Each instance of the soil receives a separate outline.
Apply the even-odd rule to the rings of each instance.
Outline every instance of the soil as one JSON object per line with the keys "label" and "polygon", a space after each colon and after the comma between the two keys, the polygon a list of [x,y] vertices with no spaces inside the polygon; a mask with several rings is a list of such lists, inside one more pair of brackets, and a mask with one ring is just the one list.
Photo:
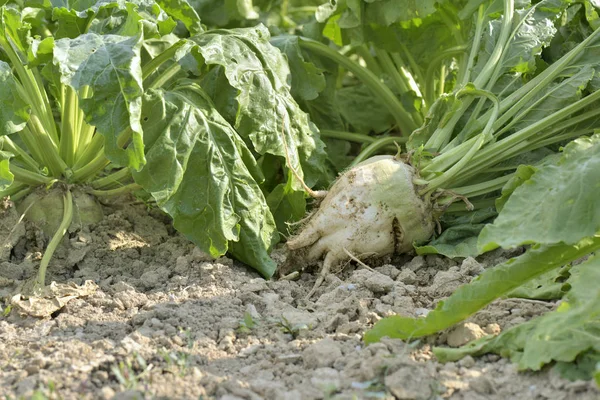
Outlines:
{"label": "soil", "polygon": [[[6,307],[18,286],[34,275],[47,239],[36,226],[21,222],[15,209],[7,205],[0,212],[0,296],[5,299],[0,318],[0,398],[109,399],[406,399],[599,399],[600,391],[590,382],[564,380],[550,369],[539,372],[519,372],[508,360],[492,355],[443,364],[436,361],[430,350],[432,345],[460,345],[482,335],[493,333],[553,309],[554,304],[511,299],[496,301],[460,326],[434,337],[408,343],[387,339],[367,347],[360,338],[380,318],[397,313],[412,316],[425,315],[439,301],[485,269],[515,254],[496,252],[480,258],[455,261],[435,256],[419,257],[405,256],[384,260],[368,269],[351,263],[336,275],[331,275],[310,300],[304,299],[316,280],[316,270],[307,269],[298,280],[265,280],[245,266],[227,258],[213,260],[174,231],[165,215],[143,205],[123,204],[104,207],[105,217],[101,223],[74,230],[52,259],[46,281],[71,282],[70,290],[46,301],[56,306],[44,317],[33,317],[26,307]],[[274,255],[282,265],[287,255],[280,249]],[[82,291],[72,284],[85,285]]]}

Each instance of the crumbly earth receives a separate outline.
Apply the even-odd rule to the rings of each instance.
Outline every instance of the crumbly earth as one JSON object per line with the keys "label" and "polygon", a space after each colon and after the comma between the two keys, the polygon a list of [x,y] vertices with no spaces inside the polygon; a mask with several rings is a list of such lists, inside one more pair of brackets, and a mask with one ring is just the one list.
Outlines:
{"label": "crumbly earth", "polygon": [[[477,259],[454,261],[435,256],[393,258],[369,270],[350,263],[338,276],[332,275],[309,302],[303,299],[314,284],[315,275],[305,272],[298,281],[279,280],[267,281],[241,264],[226,258],[214,260],[193,246],[171,228],[169,219],[156,210],[149,212],[144,205],[122,204],[105,207],[105,218],[101,223],[72,232],[51,263],[47,280],[80,284],[92,279],[98,286],[96,290],[74,298],[45,318],[30,317],[14,307],[9,313],[4,302],[0,324],[0,398],[103,399],[412,399],[598,399],[600,393],[592,383],[563,380],[550,369],[537,373],[519,373],[510,362],[495,355],[443,364],[436,361],[430,350],[432,345],[460,345],[487,333],[494,333],[552,309],[554,304],[513,299],[497,301],[459,327],[426,340],[408,343],[398,340],[387,340],[367,346],[361,341],[362,334],[380,318],[395,313],[414,316],[426,314],[439,301],[486,268],[512,255],[499,252]],[[21,282],[35,274],[46,239],[35,227],[20,221],[15,209],[5,204],[0,210],[0,297],[7,299]],[[285,262],[284,252],[275,253],[281,263]]]}

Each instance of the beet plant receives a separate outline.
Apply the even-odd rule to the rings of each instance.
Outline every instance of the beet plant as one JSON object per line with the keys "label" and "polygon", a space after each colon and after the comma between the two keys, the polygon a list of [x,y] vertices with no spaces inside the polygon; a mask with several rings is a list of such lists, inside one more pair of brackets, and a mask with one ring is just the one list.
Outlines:
{"label": "beet plant", "polygon": [[[380,321],[364,336],[367,343],[385,336],[409,339],[435,333],[463,320],[497,298],[513,294],[534,298],[552,283],[556,288],[550,298],[566,297],[559,311],[502,333],[498,338],[487,337],[463,349],[435,349],[439,359],[454,360],[468,354],[501,353],[518,361],[521,368],[538,369],[552,361],[567,363],[583,357],[598,361],[599,303],[596,257],[575,268],[567,286],[557,283],[556,269],[600,250],[600,204],[595,200],[600,192],[600,113],[600,28],[597,8],[592,2],[542,1],[538,2],[490,1],[439,2],[425,1],[405,8],[383,1],[330,1],[315,10],[324,37],[296,38],[304,58],[328,69],[339,83],[323,89],[307,108],[325,135],[341,123],[357,132],[336,131],[335,138],[350,140],[372,133],[378,120],[384,128],[398,130],[405,139],[393,136],[371,142],[339,178],[296,235],[286,243],[292,251],[302,250],[310,263],[325,257],[317,287],[332,268],[357,257],[378,257],[415,250],[419,254],[440,254],[461,259],[498,248],[529,247],[525,254],[489,270],[454,293],[423,319],[397,315]],[[401,154],[364,159],[393,140],[407,143]],[[360,100],[349,110],[342,110],[350,93]],[[327,117],[315,112],[317,104],[332,111]]]}
{"label": "beet plant", "polygon": [[[282,53],[269,43],[269,33],[265,27],[225,30],[206,30],[196,13],[185,1],[163,2],[146,1],[50,2],[26,6],[10,2],[0,8],[0,151],[0,198],[10,196],[28,219],[41,225],[51,239],[41,261],[37,285],[43,286],[49,260],[66,232],[103,218],[96,198],[135,192],[148,197],[172,217],[175,228],[215,258],[228,251],[266,276],[272,276],[276,266],[267,253],[279,239],[276,222],[282,219],[279,208],[289,206],[283,195],[300,188],[300,183],[281,171],[287,160],[301,179],[312,184],[326,176],[325,155],[317,130],[289,93],[289,70]],[[303,212],[304,197],[297,198]]]}

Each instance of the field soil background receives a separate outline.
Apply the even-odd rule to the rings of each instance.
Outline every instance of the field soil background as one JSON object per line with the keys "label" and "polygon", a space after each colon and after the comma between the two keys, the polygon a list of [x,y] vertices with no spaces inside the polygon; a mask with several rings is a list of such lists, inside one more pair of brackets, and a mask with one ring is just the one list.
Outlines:
{"label": "field soil background", "polygon": [[35,275],[47,239],[37,227],[19,220],[19,213],[7,202],[0,211],[0,296],[5,299],[0,318],[0,398],[103,399],[385,399],[599,399],[600,391],[590,382],[566,380],[550,369],[535,373],[518,371],[511,362],[494,354],[442,364],[430,352],[433,345],[460,345],[486,334],[493,334],[553,309],[556,303],[506,298],[495,302],[459,326],[438,335],[409,343],[388,339],[366,346],[361,336],[379,319],[397,312],[408,316],[425,315],[436,303],[486,269],[519,253],[496,251],[476,259],[452,260],[436,256],[400,256],[370,264],[370,269],[352,262],[327,280],[308,302],[305,297],[315,282],[317,266],[305,266],[299,261],[286,260],[284,249],[275,249],[275,260],[290,267],[306,267],[299,280],[266,280],[240,263],[227,258],[213,260],[173,230],[168,216],[128,198],[104,206],[105,218],[101,223],[71,232],[49,266],[47,281],[84,285],[85,290],[62,292],[45,301],[58,306],[46,318],[27,315],[45,300],[23,301],[8,308],[9,300],[24,282]]}

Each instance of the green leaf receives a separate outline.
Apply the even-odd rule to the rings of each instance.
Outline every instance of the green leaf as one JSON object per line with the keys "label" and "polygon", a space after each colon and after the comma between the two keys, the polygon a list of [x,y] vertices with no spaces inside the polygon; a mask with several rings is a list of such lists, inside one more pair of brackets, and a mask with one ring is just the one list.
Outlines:
{"label": "green leaf", "polygon": [[[290,87],[287,82],[289,69],[281,52],[270,44],[268,30],[261,25],[254,28],[210,31],[192,38],[199,46],[199,50],[207,65],[222,65],[230,85],[239,91],[237,99],[239,106],[235,128],[245,138],[250,139],[256,151],[260,154],[268,153],[286,158],[304,180],[310,186],[326,175],[325,166],[326,155],[323,144],[315,127],[290,94]],[[301,185],[296,181],[293,188],[300,190]]]}
{"label": "green leaf", "polygon": [[12,159],[12,154],[5,151],[0,151],[0,191],[6,189],[11,186],[14,180],[14,175],[10,172],[9,167],[9,161],[11,157]]}
{"label": "green leaf", "polygon": [[322,72],[311,62],[305,61],[298,43],[298,37],[289,35],[273,37],[269,43],[278,48],[282,53],[286,55],[291,74],[291,93],[296,99],[309,100],[314,100],[325,87],[326,83]]}
{"label": "green leaf", "polygon": [[200,16],[203,23],[211,27],[223,27],[232,25],[235,21],[255,20],[260,16],[254,9],[252,0],[189,0],[192,6]]}
{"label": "green leaf", "polygon": [[357,85],[339,89],[336,93],[336,100],[340,111],[344,118],[356,131],[365,133],[374,132],[383,132],[391,128],[395,123],[395,119],[389,112],[387,107],[378,99],[377,99],[367,87],[363,85]]}
{"label": "green leaf", "polygon": [[525,182],[530,179],[532,175],[536,172],[537,168],[529,165],[519,165],[513,176],[503,187],[501,192],[501,196],[496,199],[495,203],[496,209],[500,212],[514,191]]}
{"label": "green leaf", "polygon": [[158,90],[145,93],[142,114],[147,163],[140,172],[134,173],[135,180],[156,199],[158,205],[173,217],[175,228],[211,255],[217,257],[229,250],[235,257],[253,267],[266,277],[271,277],[277,265],[268,255],[268,251],[278,240],[275,224],[264,197],[250,171],[256,165],[246,165],[252,161],[242,155],[249,150],[235,131],[216,110],[212,103],[197,85],[189,85],[169,91]]}
{"label": "green leaf", "polygon": [[571,381],[582,380],[588,380],[592,379],[598,365],[600,365],[600,352],[589,351],[580,355],[572,362],[557,362],[554,367],[553,370],[559,373],[562,377]]}
{"label": "green leaf", "polygon": [[565,282],[569,276],[570,266],[568,265],[563,266],[563,267],[547,272],[536,278],[520,286],[516,289],[510,292],[507,297],[525,298],[529,299],[548,300],[558,299],[562,298],[568,288]]}
{"label": "green leaf", "polygon": [[[519,369],[539,370],[545,365],[554,361],[569,363],[573,362],[580,356],[591,350],[596,352],[600,352],[600,288],[597,283],[600,279],[600,258],[594,257],[574,267],[578,272],[569,281],[571,288],[560,307],[556,311],[550,312],[527,322],[509,329],[496,337],[485,337],[458,349],[434,348],[434,353],[441,362],[455,360],[469,354],[478,355],[493,352],[509,357],[519,365]],[[600,243],[600,239],[594,238],[595,243]]]}
{"label": "green leaf", "polygon": [[0,136],[10,134],[21,131],[25,126],[29,119],[30,105],[23,101],[17,92],[17,82],[12,72],[10,66],[6,63],[0,60]]}
{"label": "green leaf", "polygon": [[306,201],[304,191],[295,191],[291,185],[291,176],[287,182],[276,186],[267,197],[267,203],[274,216],[278,231],[286,235],[290,235],[290,226],[288,223],[300,220],[305,216],[306,210]]}
{"label": "green leaf", "polygon": [[[54,62],[59,68],[62,82],[78,90],[89,85],[93,91],[93,96],[89,98],[80,98],[81,107],[86,115],[86,121],[97,128],[99,132],[105,136],[105,146],[106,156],[117,165],[126,166],[138,169],[145,163],[142,133],[140,122],[142,86],[140,59],[141,36],[126,37],[115,35],[99,35],[92,32],[73,39],[64,38],[56,41],[54,51]],[[131,141],[126,150],[119,147],[117,141],[119,135],[126,131],[131,131]]]}
{"label": "green leaf", "polygon": [[156,3],[169,15],[182,22],[189,31],[192,36],[203,31],[202,24],[201,26],[200,18],[196,12],[186,0],[158,0]]}
{"label": "green leaf", "polygon": [[584,239],[575,245],[558,244],[545,246],[535,246],[519,257],[511,259],[484,272],[468,284],[461,286],[447,299],[438,303],[437,307],[424,318],[411,318],[399,316],[388,317],[378,321],[372,329],[365,334],[364,340],[368,343],[374,342],[385,336],[404,340],[432,334],[447,328],[465,319],[496,299],[507,294],[519,286],[544,273],[575,260],[600,248],[600,237]]}
{"label": "green leaf", "polygon": [[493,224],[486,226],[482,231],[478,241],[478,248],[483,251],[488,251],[499,246],[508,248],[530,243],[550,244],[562,242],[573,245],[582,238],[591,236],[600,230],[600,203],[596,200],[600,186],[600,136],[596,135],[591,138],[578,139],[567,146],[559,163],[555,165],[543,165],[534,175],[515,190],[506,203],[500,214]]}
{"label": "green leaf", "polygon": [[434,239],[424,246],[416,246],[415,249],[419,255],[430,254],[441,254],[451,258],[462,257],[474,257],[480,254],[477,249],[477,237],[487,222],[497,216],[497,212],[492,208],[485,208],[454,217],[451,214],[442,216],[442,221],[443,233],[438,237]]}
{"label": "green leaf", "polygon": [[473,225],[463,225],[448,228],[438,237],[431,241],[427,245],[421,246],[416,246],[415,249],[418,255],[435,254],[441,254],[449,258],[466,257],[474,257],[480,254],[477,248],[477,236],[486,224],[475,224]]}

